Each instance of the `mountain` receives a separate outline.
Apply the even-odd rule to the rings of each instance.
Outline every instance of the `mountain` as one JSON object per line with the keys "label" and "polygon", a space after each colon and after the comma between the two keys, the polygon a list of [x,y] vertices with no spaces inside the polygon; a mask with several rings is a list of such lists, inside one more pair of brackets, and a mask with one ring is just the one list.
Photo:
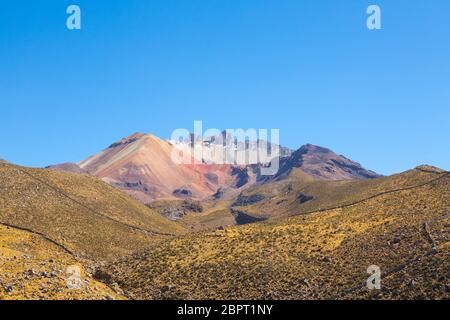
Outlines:
{"label": "mountain", "polygon": [[[400,175],[378,179],[378,193],[369,193],[363,198],[321,209],[319,204],[307,214],[293,211],[289,217],[207,232],[193,233],[161,243],[149,250],[101,267],[107,281],[118,283],[128,296],[137,299],[296,299],[445,299],[449,296],[446,281],[448,275],[449,221],[450,173],[427,167],[420,167]],[[382,274],[381,290],[368,290],[366,283],[369,266],[378,266]],[[358,180],[346,182],[356,186],[345,190],[358,190]]]}
{"label": "mountain", "polygon": [[[221,187],[239,187],[240,176],[231,165],[218,165],[201,163],[197,164],[179,164],[172,161],[172,155],[175,149],[174,144],[168,141],[164,141],[152,135],[137,133],[113,144],[103,151],[79,163],[80,170],[99,178],[115,187],[125,191],[145,203],[158,199],[201,198],[213,194]],[[184,151],[191,157],[190,151],[187,147]],[[55,169],[60,169],[61,166],[56,166]]]}
{"label": "mountain", "polygon": [[[49,167],[60,171],[89,174],[99,178],[117,188],[125,191],[144,203],[149,203],[155,200],[202,199],[213,196],[222,196],[230,198],[239,192],[255,184],[281,180],[297,175],[298,171],[305,173],[314,180],[369,179],[379,177],[379,175],[364,169],[357,163],[337,155],[330,150],[310,145],[306,145],[294,152],[287,148],[280,146],[280,170],[275,177],[264,177],[259,174],[260,169],[258,164],[242,165],[224,164],[218,163],[227,151],[217,137],[209,137],[199,142],[203,150],[198,159],[193,147],[193,141],[186,141],[181,144],[162,140],[152,135],[136,133],[111,145],[101,152],[77,164],[68,163]],[[181,151],[188,160],[197,159],[196,163],[178,164],[172,160],[172,155]],[[244,148],[255,147],[251,142],[244,142],[237,146]],[[269,144],[270,151],[275,145]]]}
{"label": "mountain", "polygon": [[279,172],[273,177],[262,178],[265,181],[273,181],[285,179],[292,176],[296,176],[299,171],[307,174],[317,180],[342,180],[365,179],[373,179],[381,176],[372,171],[366,170],[358,163],[348,159],[342,155],[338,155],[329,149],[309,144],[303,146],[292,154],[292,155],[281,160]]}

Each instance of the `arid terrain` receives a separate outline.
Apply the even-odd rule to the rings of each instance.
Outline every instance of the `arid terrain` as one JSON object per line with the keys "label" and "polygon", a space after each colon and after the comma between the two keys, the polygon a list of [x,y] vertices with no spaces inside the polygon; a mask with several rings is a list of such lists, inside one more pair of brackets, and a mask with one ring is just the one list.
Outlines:
{"label": "arid terrain", "polygon": [[[146,248],[162,240],[184,233],[184,228],[166,219],[156,212],[103,182],[93,177],[41,169],[33,169],[0,163],[0,298],[83,299],[98,299],[119,296],[111,290],[91,277],[97,265]],[[66,269],[72,266],[82,267],[84,281],[81,290],[68,290],[66,282],[69,276]]]}
{"label": "arid terrain", "polygon": [[[405,180],[415,178],[419,184],[406,186],[395,190],[385,190],[381,193],[338,208],[297,215],[292,211],[293,217],[278,219],[215,231],[198,233],[175,239],[160,244],[150,250],[122,260],[108,266],[105,270],[131,297],[141,299],[343,299],[370,298],[395,299],[445,299],[448,294],[448,278],[450,198],[450,177],[448,173],[430,173],[425,177],[420,169],[406,174]],[[366,287],[367,268],[372,265],[378,265],[384,274],[382,290],[369,291]]]}
{"label": "arid terrain", "polygon": [[[114,144],[99,154],[77,164],[64,164],[42,169],[21,167],[4,161],[0,162],[0,299],[447,299],[449,290],[450,176],[448,172],[431,166],[423,166],[395,175],[383,177],[328,149],[309,145],[282,156],[279,174],[272,177],[260,176],[254,166],[224,166],[208,163],[192,167],[170,163],[171,144],[152,136],[137,134]],[[366,285],[368,266],[380,267],[382,277],[381,290],[369,290]]]}

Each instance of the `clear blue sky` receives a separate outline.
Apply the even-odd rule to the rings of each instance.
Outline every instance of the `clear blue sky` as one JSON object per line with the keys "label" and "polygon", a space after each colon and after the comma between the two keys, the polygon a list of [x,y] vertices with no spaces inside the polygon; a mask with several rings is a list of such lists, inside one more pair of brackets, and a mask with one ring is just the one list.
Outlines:
{"label": "clear blue sky", "polygon": [[[76,162],[137,131],[151,133],[167,139],[175,128],[192,129],[194,120],[202,120],[206,128],[280,128],[281,143],[295,149],[305,143],[320,144],[361,163],[367,168],[386,174],[402,171],[424,163],[450,169],[450,1],[446,0],[382,0],[304,0],[120,0],[44,1],[0,0],[0,157],[22,165],[39,166],[69,161]],[[374,3],[381,6],[383,31],[369,31],[366,27],[366,7]],[[82,31],[66,30],[66,7],[71,4],[79,4],[82,11]]]}

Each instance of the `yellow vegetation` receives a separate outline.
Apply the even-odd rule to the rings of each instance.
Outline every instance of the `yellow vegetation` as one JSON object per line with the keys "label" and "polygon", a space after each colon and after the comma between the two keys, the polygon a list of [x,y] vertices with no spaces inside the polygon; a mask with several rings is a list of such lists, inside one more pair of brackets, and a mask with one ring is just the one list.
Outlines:
{"label": "yellow vegetation", "polygon": [[23,228],[41,234],[62,245],[75,254],[80,257],[98,260],[105,260],[120,257],[136,250],[146,248],[151,244],[172,235],[176,235],[185,231],[182,227],[134,200],[130,197],[95,178],[89,176],[65,173],[48,170],[24,168],[6,164],[0,164],[0,223]]}
{"label": "yellow vegetation", "polygon": [[[80,262],[62,249],[39,236],[28,232],[7,227],[0,226],[0,300],[5,299],[9,300],[22,299],[50,299],[54,300],[77,299],[124,299],[124,297],[116,293],[104,284],[93,279],[86,272]],[[71,275],[67,271],[69,267],[79,268],[81,277],[81,287],[72,289],[68,286],[68,280]]]}
{"label": "yellow vegetation", "polygon": [[[306,299],[404,298],[413,299],[427,298],[444,299],[447,295],[445,279],[448,265],[448,225],[450,202],[450,177],[441,173],[438,180],[419,187],[384,194],[353,205],[331,210],[214,231],[188,235],[158,245],[151,250],[117,262],[104,268],[123,289],[134,298],[143,299]],[[366,288],[367,268],[372,265],[378,265],[385,277],[381,291],[370,291]],[[422,172],[408,173],[408,180],[421,179]],[[429,225],[430,236],[423,229],[424,224]],[[430,242],[430,237],[436,241],[436,249]]]}

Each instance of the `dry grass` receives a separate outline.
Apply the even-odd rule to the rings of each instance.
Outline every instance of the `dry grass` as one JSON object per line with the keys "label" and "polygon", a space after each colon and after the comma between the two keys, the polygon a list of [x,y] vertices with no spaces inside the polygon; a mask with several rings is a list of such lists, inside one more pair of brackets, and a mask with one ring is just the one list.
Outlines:
{"label": "dry grass", "polygon": [[[59,247],[37,235],[21,230],[0,226],[0,300],[34,299],[44,299],[61,300],[74,299],[78,300],[85,299],[124,299],[124,297],[118,294],[105,285],[93,279],[84,269],[80,262]],[[70,289],[66,282],[71,275],[67,273],[68,267],[74,266],[80,268],[82,280],[81,287],[77,289]]]}
{"label": "dry grass", "polygon": [[148,246],[156,242],[167,238],[170,233],[175,235],[185,232],[183,228],[110,186],[92,177],[46,170],[25,168],[6,164],[0,164],[0,223],[23,228],[43,235],[65,247],[79,257],[99,261],[117,258]]}
{"label": "dry grass", "polygon": [[[184,236],[160,244],[152,250],[118,262],[104,268],[130,296],[140,299],[349,299],[362,298],[411,299],[418,298],[447,299],[448,281],[448,223],[450,207],[450,179],[447,175],[438,180],[417,188],[385,194],[354,205],[342,208],[227,229]],[[380,189],[412,185],[431,177],[423,171],[415,170],[378,184]],[[371,265],[379,265],[385,277],[380,291],[369,291],[365,286],[367,268]],[[432,239],[436,239],[437,251],[433,251],[428,235],[423,230],[424,223],[428,223]]]}
{"label": "dry grass", "polygon": [[[252,187],[241,195],[248,197],[258,195],[264,197],[264,199],[252,205],[237,207],[235,208],[254,216],[268,218],[301,214],[319,210],[327,209],[350,204],[384,192],[421,185],[439,177],[446,172],[436,168],[423,166],[403,173],[378,179],[362,180],[324,181],[307,180],[304,176],[281,181],[274,183]],[[302,195],[307,197],[307,202]]]}
{"label": "dry grass", "polygon": [[225,208],[220,210],[220,208],[215,210],[214,209],[198,214],[190,214],[184,217],[180,222],[183,225],[190,229],[195,231],[216,229],[222,227],[232,226],[236,224],[235,219],[230,210]]}
{"label": "dry grass", "polygon": [[[1,163],[0,171],[0,299],[122,299],[118,285],[128,297],[142,299],[363,299],[446,299],[448,294],[448,272],[450,199],[450,179],[448,174],[432,168],[421,168],[390,177],[367,181],[306,181],[293,179],[255,188],[244,193],[245,197],[260,193],[265,199],[254,204],[238,208],[258,217],[271,218],[265,222],[213,231],[186,234],[186,229],[95,178],[87,176],[20,167]],[[202,202],[205,211],[184,216],[180,221],[183,226],[197,230],[232,224],[234,219],[228,207],[232,201],[215,203]],[[383,274],[382,291],[368,291],[365,285],[369,265],[380,265]],[[67,266],[78,265],[83,271],[84,282],[80,291],[67,288]],[[91,277],[91,271],[97,264],[102,264],[100,275],[115,291]],[[321,209],[338,207],[317,212]]]}

